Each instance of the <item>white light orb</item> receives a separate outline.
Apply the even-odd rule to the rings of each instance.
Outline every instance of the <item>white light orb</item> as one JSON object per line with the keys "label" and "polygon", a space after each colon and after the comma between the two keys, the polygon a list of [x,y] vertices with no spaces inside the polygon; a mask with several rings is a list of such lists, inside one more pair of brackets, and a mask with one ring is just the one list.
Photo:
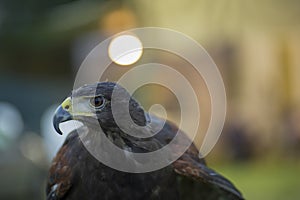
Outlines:
{"label": "white light orb", "polygon": [[143,51],[143,46],[140,40],[136,37],[132,35],[121,35],[111,40],[108,50],[108,53],[111,60],[117,64],[125,66],[133,64],[139,60],[142,55]]}

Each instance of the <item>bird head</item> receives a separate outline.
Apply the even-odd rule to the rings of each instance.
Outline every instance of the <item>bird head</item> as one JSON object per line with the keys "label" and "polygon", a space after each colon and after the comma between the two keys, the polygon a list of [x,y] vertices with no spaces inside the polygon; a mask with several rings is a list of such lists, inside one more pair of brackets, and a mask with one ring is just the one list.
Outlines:
{"label": "bird head", "polygon": [[[60,134],[62,134],[59,125],[64,122],[71,120],[76,120],[86,124],[98,122],[98,126],[100,125],[103,130],[116,129],[118,127],[113,116],[112,107],[112,96],[114,93],[114,100],[120,106],[127,104],[128,106],[128,98],[129,100],[129,111],[132,121],[139,126],[145,126],[147,122],[147,118],[146,114],[143,109],[140,105],[135,99],[130,96],[126,89],[115,83],[109,82],[100,82],[93,84],[89,85],[85,85],[77,89],[72,91],[71,95],[65,99],[61,105],[56,109],[53,119],[53,124],[56,131]],[[123,115],[120,112],[119,115]]]}

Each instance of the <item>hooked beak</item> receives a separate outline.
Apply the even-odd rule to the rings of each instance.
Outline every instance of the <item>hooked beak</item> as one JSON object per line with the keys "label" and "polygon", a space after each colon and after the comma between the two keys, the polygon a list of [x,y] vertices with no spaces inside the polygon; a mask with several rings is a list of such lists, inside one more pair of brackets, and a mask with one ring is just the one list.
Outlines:
{"label": "hooked beak", "polygon": [[62,135],[62,132],[59,127],[60,123],[68,121],[73,119],[73,118],[70,112],[71,112],[72,108],[72,104],[71,99],[69,96],[56,110],[54,114],[53,121],[53,125],[56,131],[61,135]]}

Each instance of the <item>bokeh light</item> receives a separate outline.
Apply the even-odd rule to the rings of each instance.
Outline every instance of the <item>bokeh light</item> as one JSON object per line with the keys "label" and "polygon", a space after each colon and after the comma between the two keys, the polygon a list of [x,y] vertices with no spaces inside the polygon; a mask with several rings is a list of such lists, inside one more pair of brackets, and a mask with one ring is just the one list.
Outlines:
{"label": "bokeh light", "polygon": [[1,134],[8,138],[13,139],[17,138],[22,132],[23,130],[23,120],[21,115],[17,108],[13,105],[9,103],[4,102],[0,102],[0,136]]}
{"label": "bokeh light", "polygon": [[143,46],[140,40],[136,37],[132,35],[120,35],[112,40],[108,48],[109,55],[112,61],[120,65],[130,65],[138,61],[142,55],[143,51]]}

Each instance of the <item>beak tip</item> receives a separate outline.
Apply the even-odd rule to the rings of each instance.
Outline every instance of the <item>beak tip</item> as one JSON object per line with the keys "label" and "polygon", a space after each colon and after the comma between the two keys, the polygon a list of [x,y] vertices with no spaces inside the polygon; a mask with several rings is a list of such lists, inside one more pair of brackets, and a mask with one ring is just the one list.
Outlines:
{"label": "beak tip", "polygon": [[60,129],[59,127],[54,127],[55,131],[60,135],[63,135],[63,133]]}
{"label": "beak tip", "polygon": [[56,110],[54,115],[53,118],[53,124],[54,128],[58,134],[62,135],[63,134],[59,127],[60,123],[67,121],[72,119],[72,117],[68,111],[67,113],[66,109],[65,111],[60,105],[57,110]]}
{"label": "beak tip", "polygon": [[57,113],[56,112],[53,118],[53,126],[56,132],[61,135],[63,134],[61,130],[60,129],[59,125],[61,120],[60,120],[58,116],[57,118]]}

